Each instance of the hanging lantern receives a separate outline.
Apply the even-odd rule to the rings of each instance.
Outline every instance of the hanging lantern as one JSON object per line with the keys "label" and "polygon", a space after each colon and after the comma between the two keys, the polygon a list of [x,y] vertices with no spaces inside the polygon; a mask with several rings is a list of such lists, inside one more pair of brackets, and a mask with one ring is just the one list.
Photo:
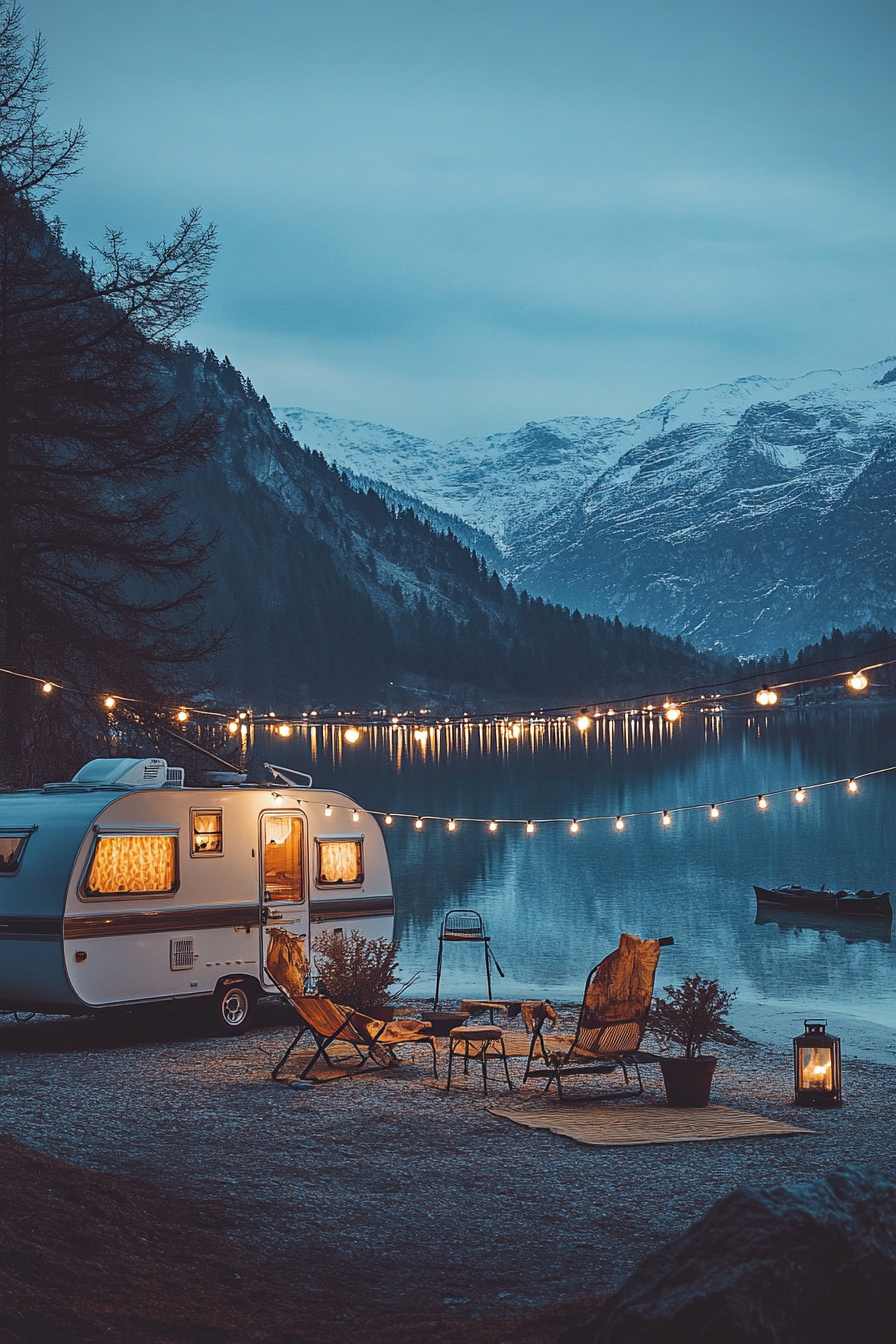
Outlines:
{"label": "hanging lantern", "polygon": [[802,1106],[833,1107],[842,1105],[841,1084],[840,1039],[827,1034],[825,1020],[817,1021],[805,1021],[805,1034],[794,1039],[794,1104]]}

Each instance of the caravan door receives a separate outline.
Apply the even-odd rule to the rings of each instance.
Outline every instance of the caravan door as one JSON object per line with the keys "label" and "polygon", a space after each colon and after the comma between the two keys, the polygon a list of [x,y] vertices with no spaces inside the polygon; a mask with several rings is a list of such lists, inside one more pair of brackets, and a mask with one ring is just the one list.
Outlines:
{"label": "caravan door", "polygon": [[273,927],[284,927],[291,933],[304,939],[308,952],[309,916],[306,829],[304,817],[295,811],[265,812],[260,816],[260,916],[262,984],[267,989],[276,990],[276,986],[267,974],[266,963],[269,931]]}

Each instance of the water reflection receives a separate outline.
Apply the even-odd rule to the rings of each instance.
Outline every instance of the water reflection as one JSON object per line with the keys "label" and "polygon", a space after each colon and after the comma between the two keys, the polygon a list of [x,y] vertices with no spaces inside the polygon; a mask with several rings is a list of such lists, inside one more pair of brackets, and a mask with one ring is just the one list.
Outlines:
{"label": "water reflection", "polygon": [[[882,934],[811,921],[757,920],[752,884],[886,890],[894,888],[896,837],[892,823],[896,775],[864,780],[856,797],[840,786],[809,792],[802,806],[781,795],[763,813],[755,805],[756,796],[896,764],[893,709],[851,705],[798,713],[688,716],[676,726],[650,716],[597,720],[584,735],[569,723],[532,728],[525,720],[514,737],[513,721],[487,729],[426,725],[417,741],[410,730],[376,729],[350,749],[337,731],[319,725],[284,741],[271,734],[256,743],[256,756],[314,772],[316,784],[341,788],[369,808],[415,815],[520,819],[491,834],[482,823],[460,822],[452,835],[441,822],[428,821],[420,833],[402,819],[386,832],[393,871],[404,969],[424,971],[417,988],[434,984],[439,919],[448,907],[467,906],[482,911],[506,977],[496,992],[510,996],[579,997],[586,973],[616,943],[619,931],[676,938],[660,964],[663,983],[697,970],[738,988],[741,1000],[792,1003],[797,1014],[843,1010],[896,1026],[892,946]],[[443,994],[485,993],[480,959],[459,945],[445,966]],[[674,816],[667,828],[655,817],[633,817],[618,834],[610,821],[584,823],[576,836],[569,833],[569,819],[695,805],[706,805]],[[708,818],[709,803],[738,796],[750,801],[721,807],[718,820]],[[525,818],[566,818],[525,834]]]}

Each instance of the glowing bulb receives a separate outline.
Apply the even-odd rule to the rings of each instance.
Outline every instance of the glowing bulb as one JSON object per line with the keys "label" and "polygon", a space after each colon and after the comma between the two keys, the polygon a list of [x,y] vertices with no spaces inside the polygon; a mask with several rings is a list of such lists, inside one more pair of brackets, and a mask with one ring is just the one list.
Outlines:
{"label": "glowing bulb", "polygon": [[607,710],[607,714],[611,716],[615,714],[615,710],[611,707],[610,706]]}
{"label": "glowing bulb", "polygon": [[848,792],[855,795],[858,791],[858,782],[854,779],[850,779],[847,786]]}
{"label": "glowing bulb", "polygon": [[662,825],[669,827],[672,823],[672,819],[668,811],[664,811],[662,817]]}
{"label": "glowing bulb", "polygon": [[717,805],[713,804],[709,810],[709,817],[713,819],[717,819],[720,815],[720,811]]}
{"label": "glowing bulb", "polygon": [[354,809],[352,815],[352,821],[356,823],[360,821],[360,815],[357,809]]}
{"label": "glowing bulb", "polygon": [[534,824],[531,820],[526,823],[526,834],[533,834],[535,830]]}
{"label": "glowing bulb", "polygon": [[579,830],[579,824],[577,820],[573,820],[569,828],[571,834],[576,834]]}
{"label": "glowing bulb", "polygon": [[384,824],[387,826],[391,826],[393,823],[393,818],[391,814],[386,814],[384,818]]}
{"label": "glowing bulb", "polygon": [[42,686],[42,692],[45,694],[50,694],[54,689],[52,684],[46,681]]}
{"label": "glowing bulb", "polygon": [[327,804],[324,810],[324,816],[328,817],[332,816],[332,809],[331,805]]}
{"label": "glowing bulb", "polygon": [[355,727],[348,727],[344,733],[344,740],[351,744],[357,743],[360,739],[360,731]]}
{"label": "glowing bulb", "polygon": [[234,734],[239,730],[239,725],[237,721],[230,721],[227,725],[227,730],[229,734]]}
{"label": "glowing bulb", "polygon": [[278,732],[281,737],[286,738],[292,735],[293,729],[291,725],[284,723],[279,725]]}
{"label": "glowing bulb", "polygon": [[189,719],[189,714],[186,710],[182,709],[177,712],[176,718],[179,723],[186,723]]}
{"label": "glowing bulb", "polygon": [[756,695],[755,699],[759,705],[764,706],[774,705],[778,699],[777,693],[765,684]]}
{"label": "glowing bulb", "polygon": [[806,800],[806,794],[802,787],[800,787],[795,792],[794,799],[796,803],[801,804]]}
{"label": "glowing bulb", "polygon": [[583,714],[576,719],[576,725],[580,731],[584,732],[589,728],[591,721],[587,715]]}
{"label": "glowing bulb", "polygon": [[676,705],[669,705],[665,712],[665,719],[670,722],[674,722],[681,718],[681,711]]}
{"label": "glowing bulb", "polygon": [[861,672],[856,672],[847,679],[847,686],[856,691],[862,691],[866,689],[868,685],[868,681],[865,675]]}
{"label": "glowing bulb", "polygon": [[417,817],[414,824],[416,830],[423,830],[423,821],[422,817]]}
{"label": "glowing bulb", "polygon": [[497,831],[498,825],[495,820],[489,820],[488,827],[489,831],[493,833]]}
{"label": "glowing bulb", "polygon": [[104,698],[103,703],[106,709],[110,710],[114,709],[116,705],[116,698],[110,695]]}
{"label": "glowing bulb", "polygon": [[768,801],[763,795],[759,795],[757,799],[757,805],[760,810],[766,810],[768,807]]}
{"label": "glowing bulb", "polygon": [[625,829],[625,824],[621,816],[617,816],[615,823],[615,828],[619,833]]}
{"label": "glowing bulb", "polygon": [[512,729],[512,733],[513,737],[518,739],[520,735],[521,730],[519,724],[514,724]]}
{"label": "glowing bulb", "polygon": [[454,819],[450,819],[447,824],[447,828],[449,832],[454,832],[456,829],[456,822]]}

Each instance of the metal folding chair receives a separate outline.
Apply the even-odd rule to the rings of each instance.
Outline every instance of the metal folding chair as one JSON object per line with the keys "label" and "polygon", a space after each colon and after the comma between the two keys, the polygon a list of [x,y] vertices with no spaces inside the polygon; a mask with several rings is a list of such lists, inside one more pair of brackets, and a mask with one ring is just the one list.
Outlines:
{"label": "metal folding chair", "polygon": [[[434,1004],[434,1010],[438,1008],[444,948],[445,942],[481,943],[484,948],[485,965],[488,1000],[492,1000],[491,962],[499,974],[504,979],[504,973],[490,947],[490,936],[486,933],[482,917],[478,912],[468,909],[455,909],[447,912],[443,919],[439,935],[439,945]],[[489,1009],[490,1023],[494,1022],[493,1010]]]}

